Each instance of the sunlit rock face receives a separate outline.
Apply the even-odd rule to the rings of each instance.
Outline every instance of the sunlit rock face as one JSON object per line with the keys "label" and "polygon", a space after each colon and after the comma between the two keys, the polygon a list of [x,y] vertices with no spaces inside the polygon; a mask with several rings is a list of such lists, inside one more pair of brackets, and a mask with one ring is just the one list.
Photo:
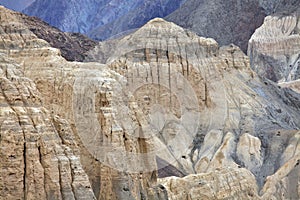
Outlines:
{"label": "sunlit rock face", "polygon": [[[64,125],[57,122],[58,130],[54,129],[52,134],[60,132],[69,131],[70,137],[79,145],[70,144],[71,148],[77,148],[77,162],[75,156],[71,157],[78,166],[82,165],[82,168],[77,167],[78,173],[82,174],[83,178],[76,180],[71,179],[70,184],[73,182],[87,188],[80,197],[74,194],[74,198],[79,199],[91,199],[95,197],[97,199],[124,199],[129,198],[140,199],[141,195],[146,196],[146,185],[150,185],[150,180],[155,180],[155,170],[134,172],[130,171],[128,172],[120,170],[114,166],[115,160],[110,160],[99,162],[100,157],[94,154],[93,144],[85,143],[91,141],[100,142],[94,134],[98,134],[102,138],[106,133],[109,140],[103,141],[103,146],[107,143],[112,150],[112,132],[111,120],[111,115],[107,112],[109,105],[104,104],[92,106],[98,110],[90,114],[88,108],[92,105],[89,99],[85,102],[86,98],[98,91],[99,96],[97,96],[99,103],[103,101],[107,102],[106,93],[110,93],[110,85],[119,85],[118,80],[121,76],[110,70],[103,65],[95,63],[89,63],[67,62],[61,55],[59,50],[51,47],[47,42],[37,37],[19,17],[19,14],[0,7],[1,11],[1,55],[7,57],[15,62],[22,76],[29,78],[36,84],[35,89],[39,91],[42,104],[48,111],[49,116],[55,118],[60,116],[66,120]],[[52,188],[45,188],[46,194],[48,199],[69,199],[69,197],[64,197],[59,193],[60,187],[65,187],[63,183],[58,179],[52,178],[58,189],[56,196],[52,195]],[[139,152],[146,147],[142,140],[128,138],[128,148],[132,148],[134,152]],[[125,149],[123,134],[117,128],[117,134],[120,134],[120,141],[114,139],[115,144],[123,150]],[[95,124],[84,121],[78,121],[82,119],[90,119],[88,115],[95,116]],[[89,124],[95,127],[101,127],[100,132],[91,131]],[[47,155],[55,158],[56,152],[48,150]],[[1,192],[4,197],[13,192],[6,192],[5,187]],[[17,177],[21,180],[28,175],[20,173]],[[55,169],[57,163],[52,163],[46,164],[54,166],[46,166]],[[80,192],[80,187],[76,188],[75,186],[71,185],[75,192]],[[18,168],[18,165],[11,165],[8,170]],[[52,142],[54,146],[59,144],[59,137],[57,141]],[[2,174],[1,179],[7,178],[7,174]],[[43,199],[45,196],[37,197],[35,199]],[[111,87],[114,91],[118,91],[118,88]],[[20,184],[20,188],[25,188],[24,184]],[[80,85],[82,80],[88,81]],[[21,190],[26,197],[26,191]],[[0,183],[7,183],[7,179]],[[3,69],[3,75],[7,74]],[[55,175],[60,176],[59,171]],[[96,148],[98,154],[101,152]],[[101,88],[102,83],[106,84]],[[1,128],[1,138],[3,133]],[[86,179],[89,186],[85,183]],[[36,133],[38,138],[40,134]],[[126,167],[130,169],[131,165]],[[95,76],[95,80],[91,79]],[[34,158],[29,159],[39,160]],[[61,170],[68,170],[64,168]]]}
{"label": "sunlit rock face", "polygon": [[[296,174],[300,172],[297,166],[298,155],[291,159],[283,158],[288,148],[293,148],[293,141],[298,141],[299,105],[299,95],[287,89],[280,89],[270,81],[259,79],[255,73],[251,70],[248,57],[237,47],[233,45],[220,48],[213,39],[202,38],[171,23],[160,19],[154,19],[134,33],[117,40],[100,43],[90,54],[88,59],[103,62],[111,69],[122,75],[126,79],[125,95],[122,99],[134,98],[148,120],[145,126],[149,123],[155,139],[153,144],[157,152],[156,156],[170,164],[168,167],[176,167],[182,174],[203,173],[210,173],[219,169],[228,168],[247,171],[252,173],[256,180],[249,190],[250,197],[256,198],[283,195],[293,198],[294,193],[284,192],[277,188],[290,187],[296,190],[298,186],[280,182],[270,184],[277,178],[287,181],[294,179],[288,175],[291,171]],[[163,190],[158,186],[149,192],[157,198],[173,193],[172,189]],[[108,45],[113,45],[113,50],[103,59],[106,49]],[[299,146],[292,149],[297,154]],[[182,198],[173,194],[173,199]],[[188,195],[190,187],[187,187],[186,195]],[[238,195],[249,194],[245,191]],[[241,178],[237,178],[236,182],[241,182]],[[231,193],[231,198],[238,194]],[[288,169],[283,163],[292,168]],[[143,119],[140,124],[146,123]]]}
{"label": "sunlit rock face", "polygon": [[[20,20],[15,13],[1,7],[1,34],[0,47],[2,63],[12,62],[18,72],[13,72],[23,79],[11,78],[5,66],[0,73],[3,78],[1,84],[3,101],[30,102],[20,104],[23,111],[20,119],[13,114],[16,110],[7,113],[8,102],[0,110],[6,116],[11,116],[15,119],[9,129],[0,129],[1,139],[1,148],[8,146],[8,140],[18,144],[21,150],[15,155],[20,165],[8,164],[0,176],[2,185],[9,185],[7,179],[10,177],[5,170],[18,171],[14,182],[20,182],[17,195],[27,195],[33,188],[44,187],[41,193],[34,193],[34,198],[50,198],[53,190],[55,195],[53,199],[70,199],[72,194],[76,199],[167,199],[227,198],[272,199],[280,198],[299,199],[299,150],[300,96],[288,89],[281,89],[270,81],[260,79],[250,68],[249,58],[235,45],[220,47],[214,39],[200,37],[172,23],[158,18],[151,21],[135,32],[118,40],[101,43],[87,56],[88,63],[68,62],[60,56],[60,50],[51,47],[46,41],[41,39]],[[23,126],[39,130],[39,128],[29,124],[38,124],[35,120],[49,126],[50,136],[45,137],[41,131],[24,132],[15,127]],[[33,144],[32,151],[26,153],[27,162],[28,170],[38,169],[28,172],[24,168],[24,151],[24,137],[30,137],[25,145]],[[56,185],[37,182],[27,185],[26,180],[38,179],[49,176]],[[42,106],[41,117],[34,118],[34,114],[27,105]],[[6,130],[11,130],[9,134],[20,135],[21,140],[15,137],[4,140],[7,134]],[[15,195],[11,189],[5,191],[1,185],[1,195]],[[50,169],[55,175],[51,176],[47,174],[46,166]],[[40,164],[34,156],[42,154]],[[33,120],[16,123],[24,118]],[[12,153],[7,150],[1,151],[4,155]],[[47,157],[60,157],[49,161]],[[6,82],[12,85],[11,89],[7,86]],[[45,173],[35,173],[39,169]],[[69,178],[76,174],[79,178]],[[113,49],[104,49],[113,45]],[[67,188],[60,191],[56,188]]]}
{"label": "sunlit rock face", "polygon": [[38,91],[33,81],[24,76],[20,66],[1,52],[0,57],[0,122],[1,126],[0,155],[1,162],[0,179],[0,198],[5,199],[95,199],[94,192],[92,191],[90,182],[80,162],[80,152],[72,131],[70,124],[65,120],[57,116],[52,116],[49,111],[45,108],[41,99],[41,95]]}

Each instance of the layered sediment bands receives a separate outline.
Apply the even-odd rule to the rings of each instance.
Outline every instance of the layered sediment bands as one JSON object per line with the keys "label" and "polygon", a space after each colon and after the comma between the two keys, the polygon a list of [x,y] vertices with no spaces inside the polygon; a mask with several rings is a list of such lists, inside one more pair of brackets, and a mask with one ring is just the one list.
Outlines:
{"label": "layered sediment bands", "polygon": [[24,77],[20,71],[19,66],[10,60],[4,55],[0,53],[0,110],[1,144],[0,159],[1,157],[0,194],[0,199],[85,199],[83,198],[95,199],[88,177],[82,168],[79,155],[79,150],[73,137],[73,134],[68,122],[58,117],[51,117],[50,113],[43,107],[39,92],[38,92],[34,83],[29,79]]}
{"label": "layered sediment bands", "polygon": [[[62,116],[67,119],[71,126],[72,133],[71,136],[75,138],[80,150],[78,154],[81,158],[84,169],[88,174],[95,197],[101,199],[121,199],[132,198],[139,199],[143,196],[146,196],[146,187],[152,180],[155,181],[155,171],[132,170],[136,163],[150,162],[155,168],[155,160],[152,162],[146,159],[138,161],[134,159],[131,164],[124,156],[122,161],[118,161],[117,158],[111,157],[104,161],[103,156],[107,155],[115,149],[117,153],[118,158],[127,152],[147,152],[147,144],[138,138],[126,134],[121,127],[118,127],[114,119],[115,111],[110,107],[112,106],[109,98],[111,90],[118,91],[118,79],[122,79],[121,76],[110,70],[103,65],[95,63],[70,63],[60,56],[60,51],[51,47],[46,41],[40,39],[32,32],[16,17],[14,12],[3,9],[1,18],[5,27],[1,35],[2,42],[1,51],[20,64],[20,70],[27,77],[31,78],[36,84],[37,89],[40,91],[45,107],[47,107],[52,115],[57,115]],[[91,128],[100,126],[100,132],[96,132]],[[111,145],[108,150],[105,155],[105,144]],[[63,131],[69,128],[62,125],[59,128]],[[57,187],[66,184],[63,182],[57,182]],[[99,148],[95,148],[93,144],[100,145]],[[82,198],[90,199],[88,194]],[[117,168],[121,165],[125,165],[121,169]],[[129,170],[122,171],[124,167]],[[93,124],[87,119],[92,119]],[[103,139],[105,140],[97,140],[98,137]],[[69,197],[61,197],[65,200]],[[89,143],[92,141],[97,143]],[[132,117],[135,117],[133,112]]]}
{"label": "layered sediment bands", "polygon": [[[248,198],[275,199],[283,196],[287,199],[299,199],[299,173],[299,149],[300,95],[288,89],[280,88],[270,81],[260,78],[250,69],[249,58],[235,45],[220,47],[213,39],[203,38],[161,19],[154,19],[132,34],[115,41],[114,49],[106,59],[106,64],[90,63],[68,62],[60,56],[60,51],[51,47],[46,41],[40,39],[17,19],[13,13],[4,9],[1,13],[2,29],[0,43],[1,53],[18,64],[17,71],[3,70],[3,85],[5,102],[20,102],[20,105],[43,105],[45,109],[35,111],[42,114],[31,114],[30,106],[24,106],[28,111],[10,111],[12,118],[19,123],[11,124],[11,133],[19,133],[18,137],[2,139],[9,132],[1,131],[1,146],[5,147],[9,141],[18,144],[20,159],[18,165],[9,165],[6,170],[17,171],[20,178],[12,179],[16,182],[30,181],[37,177],[48,177],[55,182],[45,181],[45,186],[39,197],[51,198],[52,192],[56,199],[68,199],[72,195],[76,198],[91,191],[84,178],[74,178],[74,174],[85,178],[84,170],[89,178],[95,199],[164,199],[197,198],[202,194],[210,198]],[[30,130],[38,119],[45,124],[48,136],[31,136],[24,152],[23,125]],[[41,151],[41,164],[34,158],[35,167],[21,171],[33,162],[29,145],[34,143],[33,152]],[[20,195],[29,194],[34,184],[17,189]],[[91,52],[90,59],[103,59],[102,55],[97,55],[97,49]],[[1,184],[8,182],[8,173],[1,176]],[[72,163],[79,155],[82,166]],[[20,77],[28,77],[21,80],[8,74],[16,74]],[[30,111],[29,120],[21,114]],[[4,195],[15,195],[10,188]],[[38,169],[44,169],[44,176],[37,173]],[[175,174],[178,178],[160,178]],[[1,152],[14,156],[9,149]],[[82,193],[80,185],[84,185],[87,191]],[[8,83],[15,83],[11,90]],[[199,179],[207,181],[202,184]],[[171,173],[156,173],[166,171]],[[88,199],[93,197],[81,196]]]}
{"label": "layered sediment bands", "polygon": [[262,26],[255,31],[249,42],[248,54],[251,60],[251,66],[258,74],[267,78],[273,81],[281,83],[294,81],[300,78],[300,65],[299,54],[300,50],[299,19],[299,5],[298,7],[298,11],[288,14],[282,14],[280,13],[271,15],[266,17]]}
{"label": "layered sediment bands", "polygon": [[[281,164],[277,164],[277,156],[281,156],[287,147],[288,140],[296,135],[296,131],[288,131],[298,129],[299,117],[299,96],[288,89],[281,89],[268,80],[261,80],[250,69],[249,60],[238,47],[233,45],[220,48],[214,40],[199,37],[168,22],[158,19],[154,19],[134,33],[121,39],[114,41],[115,48],[107,60],[107,64],[110,68],[126,78],[128,84],[123,88],[133,94],[138,105],[149,119],[156,130],[155,134],[159,140],[154,140],[154,144],[161,149],[165,145],[166,149],[158,152],[156,156],[170,164],[161,175],[166,174],[166,170],[170,169],[170,174],[181,176],[173,171],[174,166],[184,174],[195,173],[209,173],[222,168],[230,167],[237,170],[244,167],[253,174],[256,180],[252,187],[261,190],[267,177],[273,175],[279,170],[287,169],[287,173],[292,172]],[[261,193],[254,192],[253,199],[257,198],[265,192],[265,197],[279,194],[284,185],[269,193],[265,190]],[[160,191],[155,194],[163,198],[173,193],[162,189],[158,186],[154,188]],[[101,48],[95,48],[89,58],[97,59],[97,51],[102,52]],[[184,84],[185,92],[180,92],[180,84]],[[194,123],[193,117],[199,117],[199,122]],[[294,165],[290,163],[288,165],[294,169]],[[98,59],[103,61],[101,54]],[[236,178],[236,184],[241,181]],[[292,195],[287,191],[286,196]],[[105,42],[99,45],[105,46]],[[196,96],[196,102],[192,98]],[[197,115],[193,116],[193,110]],[[299,156],[295,155],[296,161]],[[179,96],[183,93],[184,97]]]}
{"label": "layered sediment bands", "polygon": [[[263,194],[265,198],[281,195],[284,187],[294,188],[294,186],[278,184],[276,189],[265,183],[266,179],[283,170],[287,175],[294,170],[298,171],[293,162],[285,162],[290,167],[286,167],[279,159],[286,149],[289,140],[297,135],[299,119],[299,95],[287,89],[281,89],[268,80],[260,79],[250,68],[249,60],[238,47],[233,45],[220,48],[213,39],[202,38],[171,23],[156,18],[132,34],[114,42],[115,50],[107,60],[107,64],[110,68],[126,78],[127,83],[123,90],[132,95],[152,126],[156,131],[154,135],[158,138],[154,140],[157,156],[169,164],[169,168],[176,167],[182,174],[201,173],[210,173],[220,169],[229,167],[242,173],[248,170],[247,174],[253,174],[256,180],[251,182],[249,198],[260,198]],[[180,190],[166,191],[158,185],[149,191],[149,195],[154,198],[163,199],[175,193],[180,193]],[[103,61],[102,55],[96,56],[101,53],[101,48],[97,48],[90,53],[90,58]],[[227,194],[246,198],[248,193],[237,188],[238,193]],[[246,188],[241,178],[236,177],[231,184],[238,185],[241,181],[242,188]],[[284,175],[280,178],[269,179],[276,184],[288,176]],[[291,198],[294,194],[284,192],[285,198]],[[298,186],[294,178],[288,177],[289,181]],[[292,157],[297,160],[298,155],[291,153]],[[178,179],[179,184],[186,179]],[[179,172],[172,172],[176,175],[180,176]],[[101,46],[106,46],[105,41]],[[181,90],[183,84],[185,89]],[[174,199],[180,197],[175,195]]]}

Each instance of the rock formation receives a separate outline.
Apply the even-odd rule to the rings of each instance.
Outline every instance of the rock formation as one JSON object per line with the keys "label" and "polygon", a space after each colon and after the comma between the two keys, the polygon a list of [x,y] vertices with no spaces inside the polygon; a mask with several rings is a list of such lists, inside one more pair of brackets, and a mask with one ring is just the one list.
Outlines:
{"label": "rock formation", "polygon": [[[0,158],[1,162],[0,173],[0,199],[96,199],[87,175],[84,171],[80,162],[80,152],[74,137],[70,124],[65,120],[57,116],[52,116],[49,111],[45,108],[35,84],[29,79],[25,77],[17,64],[4,54],[0,53],[0,114]],[[2,8],[1,9],[1,18],[3,17]]]}
{"label": "rock formation", "polygon": [[[89,119],[95,115],[83,115],[90,104],[81,101],[81,99],[86,100],[85,96],[89,97],[89,88],[81,87],[85,93],[80,94],[80,82],[85,80],[89,81],[92,76],[96,75],[96,78],[107,84],[106,87],[113,83],[118,83],[114,79],[119,76],[102,65],[95,63],[84,63],[68,62],[60,56],[60,51],[51,47],[47,42],[39,38],[31,31],[29,26],[20,18],[18,13],[10,11],[0,6],[1,12],[1,39],[0,52],[11,59],[18,64],[22,74],[31,79],[36,83],[36,88],[40,91],[43,104],[52,116],[60,116],[68,120],[65,122],[71,125],[57,123],[59,129],[53,133],[69,131],[70,137],[75,139],[78,145],[70,144],[70,148],[78,148],[76,156],[80,157],[83,170],[79,172],[84,175],[86,173],[89,177],[89,187],[87,187],[83,178],[78,180],[80,185],[93,189],[91,195],[99,199],[124,199],[131,198],[140,199],[141,195],[146,196],[146,185],[150,185],[150,180],[155,179],[155,172],[128,173],[117,169],[114,165],[115,161],[99,162],[97,155],[95,155],[93,149],[86,149],[90,144],[86,144],[86,141],[93,140],[95,132],[89,130],[90,126],[84,122],[81,127],[81,119]],[[100,134],[111,134],[116,132],[110,132],[112,127],[110,123],[109,105],[101,105],[97,109],[99,113],[92,119],[96,120],[94,127],[99,127],[99,123],[106,130]],[[146,146],[137,138],[127,138],[128,147],[123,144],[123,132],[120,136],[122,140],[115,140],[116,144],[125,152],[125,148],[129,148],[137,152],[143,151]],[[91,87],[96,83],[91,81],[91,85],[86,85],[98,92],[99,102],[106,101],[105,88]],[[76,199],[92,199],[88,192],[83,192],[83,196],[75,196]],[[57,192],[57,196],[53,196],[53,199],[69,199],[69,197],[61,197]],[[8,195],[13,192],[7,192],[1,189],[1,194]],[[56,185],[58,189],[61,187],[62,183],[57,180]],[[49,156],[54,156],[57,154],[49,152]],[[37,157],[30,156],[30,159],[36,160]],[[21,176],[27,177],[23,174],[18,174],[17,178]],[[53,190],[46,188],[48,193]],[[56,164],[51,164],[55,170]],[[76,105],[77,101],[83,105]],[[80,192],[80,187],[77,188],[73,187]],[[0,177],[7,178],[6,174]],[[0,183],[5,183],[9,180],[5,180]],[[100,96],[104,91],[104,97]],[[52,195],[46,197],[51,199]],[[41,199],[34,197],[30,199]],[[79,90],[74,92],[74,88]],[[10,166],[13,170],[15,166]],[[19,186],[23,189],[23,184]]]}
{"label": "rock formation", "polygon": [[[219,48],[217,43],[212,39],[202,38],[173,24],[156,18],[134,33],[117,40],[100,43],[101,48],[97,48],[91,52],[90,59],[97,60],[97,54],[100,62],[106,61],[107,65],[113,70],[127,78],[126,90],[132,91],[144,113],[149,115],[149,123],[157,130],[152,130],[158,138],[154,140],[158,157],[173,166],[185,174],[214,172],[215,170],[229,167],[235,170],[241,170],[245,168],[253,174],[256,180],[255,185],[249,186],[251,191],[261,191],[261,193],[250,192],[253,198],[259,196],[268,197],[280,195],[284,195],[288,198],[294,198],[291,193],[278,189],[274,190],[269,183],[265,183],[267,178],[274,181],[280,171],[285,171],[284,176],[280,175],[281,179],[291,172],[277,159],[285,157],[284,153],[288,147],[284,141],[296,140],[299,120],[299,96],[288,89],[281,89],[268,80],[262,80],[251,71],[248,58],[235,46]],[[115,45],[108,59],[103,59],[102,48],[111,44]],[[287,164],[298,173],[297,163],[298,155]],[[288,187],[285,179],[285,187],[279,183],[272,182],[279,188]],[[158,186],[151,194],[157,197]],[[182,196],[176,196],[168,198],[179,200]],[[181,91],[181,84],[185,85],[185,92]],[[296,187],[297,183],[293,181],[293,191]],[[172,196],[172,192],[166,192]],[[186,190],[191,189],[188,185]]]}
{"label": "rock formation", "polygon": [[[0,107],[0,120],[11,119],[1,125],[1,155],[4,161],[15,158],[17,164],[6,162],[0,174],[1,186],[1,197],[13,199],[22,195],[29,199],[68,199],[73,197],[77,199],[195,199],[199,198],[234,199],[242,198],[257,199],[298,199],[300,195],[299,188],[299,154],[300,95],[287,88],[280,88],[271,81],[259,77],[250,68],[249,58],[235,45],[220,47],[214,39],[201,37],[174,24],[158,18],[151,21],[133,33],[117,40],[100,43],[101,47],[89,52],[90,63],[68,62],[61,56],[58,49],[53,48],[30,29],[30,25],[20,18],[19,14],[0,7],[0,42],[1,70],[1,94],[4,107]],[[115,48],[108,51],[103,48],[111,45]],[[10,171],[17,173],[13,177],[9,176]],[[14,135],[22,135],[20,139]],[[107,53],[104,57],[101,52]],[[50,176],[50,172],[56,175]]]}
{"label": "rock formation", "polygon": [[265,18],[263,25],[256,30],[249,42],[248,56],[250,56],[251,66],[258,74],[265,77],[286,87],[290,87],[299,92],[300,64],[300,34],[299,30],[300,24],[299,25],[300,13],[300,1],[293,1],[295,2],[288,7],[289,3],[285,7],[279,6],[279,11]]}
{"label": "rock formation", "polygon": [[66,60],[71,61],[83,61],[85,58],[88,51],[93,49],[97,44],[97,42],[90,39],[83,35],[79,33],[68,33],[62,32],[56,28],[50,26],[46,23],[35,17],[31,17],[24,15],[19,15],[24,21],[23,23],[38,37],[48,42],[52,47],[60,49],[62,55]]}

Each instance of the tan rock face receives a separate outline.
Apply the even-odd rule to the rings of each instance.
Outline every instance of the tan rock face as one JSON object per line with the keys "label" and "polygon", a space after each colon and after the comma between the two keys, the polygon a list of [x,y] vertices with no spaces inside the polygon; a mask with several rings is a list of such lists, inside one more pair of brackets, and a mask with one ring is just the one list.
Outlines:
{"label": "tan rock face", "polygon": [[183,178],[179,178],[173,177],[162,179],[159,182],[162,189],[167,191],[168,195],[168,199],[174,200],[181,199],[247,199],[260,199],[257,195],[257,191],[255,177],[248,170],[244,169],[224,169],[220,170],[217,170],[213,172],[202,174],[204,173],[189,175]]}
{"label": "tan rock face", "polygon": [[[106,64],[68,62],[63,59],[57,49],[52,48],[44,41],[39,39],[20,22],[14,13],[1,8],[1,24],[6,26],[0,36],[4,42],[0,42],[2,55],[19,64],[18,77],[27,77],[28,82],[22,79],[9,78],[6,68],[1,73],[4,78],[1,87],[5,89],[4,102],[22,102],[20,110],[10,111],[12,125],[10,130],[20,126],[34,129],[35,120],[40,120],[49,130],[46,137],[40,132],[31,131],[23,137],[23,128],[16,129],[21,138],[3,139],[7,133],[1,129],[1,147],[9,146],[8,141],[19,142],[18,164],[23,167],[19,168],[14,163],[5,169],[19,172],[14,182],[25,182],[24,187],[19,188],[19,195],[31,195],[32,188],[44,187],[41,193],[32,193],[40,198],[69,199],[74,197],[80,199],[145,199],[220,198],[269,198],[284,195],[286,199],[299,197],[298,186],[299,168],[297,164],[300,116],[300,96],[285,89],[280,89],[269,81],[262,82],[250,68],[248,57],[236,46],[221,47],[212,39],[202,38],[162,19],[154,19],[134,33],[116,41]],[[200,173],[182,178],[157,179],[157,170],[176,168],[170,175]],[[27,100],[29,105],[37,104],[46,107],[36,115],[24,105]],[[34,141],[35,147],[24,147],[25,136]],[[18,121],[23,120],[23,116],[39,116],[18,125]],[[6,184],[9,172],[4,171],[0,178]],[[27,185],[28,181],[41,180],[43,176],[46,181]],[[97,49],[91,53],[90,58],[104,58],[97,55]],[[28,151],[25,172],[23,153]],[[205,180],[207,184],[199,184],[198,179]],[[2,195],[15,195],[10,190]],[[42,155],[39,163],[36,158],[40,153]],[[3,153],[10,155],[10,148]],[[23,113],[20,118],[14,112]]]}
{"label": "tan rock face", "polygon": [[0,195],[1,199],[80,199],[86,198],[95,199],[88,177],[82,168],[79,155],[79,150],[73,136],[69,123],[57,117],[51,117],[50,113],[43,107],[39,92],[38,92],[34,83],[29,79],[24,77],[20,71],[19,66],[8,59],[5,55],[1,54],[0,71],[0,102],[1,146],[0,156],[1,160],[0,191]]}
{"label": "tan rock face", "polygon": [[[230,167],[238,171],[241,167],[251,171],[257,180],[252,187],[261,189],[267,176],[271,176],[279,170],[291,171],[282,164],[278,164],[278,155],[282,155],[286,147],[285,141],[294,136],[294,131],[281,131],[289,127],[293,129],[299,129],[298,103],[294,104],[294,108],[289,107],[291,100],[287,100],[293,95],[297,100],[296,94],[278,88],[269,81],[262,82],[249,68],[249,60],[237,47],[233,46],[219,48],[215,40],[201,38],[174,25],[156,18],[134,33],[114,42],[115,49],[106,63],[110,68],[126,78],[127,83],[123,90],[126,91],[123,100],[133,96],[142,112],[137,119],[142,126],[153,131],[151,144],[155,147],[156,155],[185,174],[196,173],[209,173],[225,167]],[[153,198],[164,199],[168,193],[179,193],[179,188],[165,193],[159,186],[150,191]],[[279,195],[283,189],[277,189],[267,193],[271,188],[264,186],[268,188],[260,193],[255,193],[254,198],[264,194],[264,198]],[[148,118],[148,122],[154,129],[149,128],[143,119],[144,114]],[[92,52],[90,58],[97,58],[97,49]],[[285,103],[277,100],[279,94]],[[180,90],[182,84],[186,91]],[[238,177],[235,182],[242,182]],[[288,199],[292,194],[285,194]],[[288,164],[294,169],[294,164]],[[292,181],[296,186],[298,181]],[[173,197],[179,199],[182,195]],[[286,187],[282,185],[278,188]],[[100,60],[104,57],[100,56]]]}

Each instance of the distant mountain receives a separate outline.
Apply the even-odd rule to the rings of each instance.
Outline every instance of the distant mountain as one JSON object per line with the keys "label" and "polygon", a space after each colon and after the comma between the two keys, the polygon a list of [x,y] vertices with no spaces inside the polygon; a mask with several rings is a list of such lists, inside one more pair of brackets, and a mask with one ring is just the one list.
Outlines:
{"label": "distant mountain", "polygon": [[62,0],[54,0],[50,1],[44,0],[36,0],[33,4],[24,10],[23,12],[31,16],[37,16],[50,24],[64,31],[71,32],[76,32],[83,33],[100,40],[106,39],[116,34],[118,34],[128,30],[138,28],[151,19],[157,17],[164,17],[177,9],[186,0],[129,0],[125,1],[121,0],[72,0],[68,1]]}
{"label": "distant mountain", "polygon": [[10,0],[0,0],[0,5],[2,5],[8,8],[13,10],[20,11],[24,9],[31,4],[34,0],[12,0],[14,1]]}
{"label": "distant mountain", "polygon": [[247,52],[247,48],[248,42],[251,36],[258,27],[262,25],[265,16],[275,13],[291,13],[296,10],[300,1],[298,0],[242,0],[237,1],[235,0],[213,0],[209,1],[205,0],[187,0],[180,8],[166,17],[166,20],[171,21],[183,27],[191,30],[197,33],[198,35],[206,37],[211,37],[217,40],[220,45],[226,45],[233,43],[241,48],[245,52]]}
{"label": "distant mountain", "polygon": [[233,43],[239,46],[246,53],[248,41],[255,29],[261,25],[265,16],[265,12],[257,0],[247,1],[243,0],[239,1],[233,0],[215,0],[211,1],[201,0],[188,0],[177,10],[165,18],[169,21],[171,21],[185,28],[195,31],[198,35],[206,37],[211,37],[217,40],[222,45]]}

